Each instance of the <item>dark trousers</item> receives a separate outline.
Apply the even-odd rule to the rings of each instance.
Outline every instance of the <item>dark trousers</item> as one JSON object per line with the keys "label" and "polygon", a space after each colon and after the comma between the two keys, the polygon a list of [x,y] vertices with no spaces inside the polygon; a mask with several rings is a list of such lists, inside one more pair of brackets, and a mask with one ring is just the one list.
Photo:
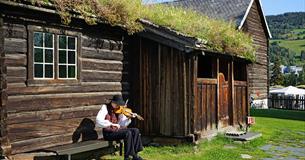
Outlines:
{"label": "dark trousers", "polygon": [[138,129],[136,128],[127,128],[123,129],[120,129],[116,131],[107,131],[103,130],[103,135],[105,140],[110,141],[112,141],[124,139],[124,155],[125,157],[132,156],[136,156],[138,152],[143,150],[143,148],[140,134]]}

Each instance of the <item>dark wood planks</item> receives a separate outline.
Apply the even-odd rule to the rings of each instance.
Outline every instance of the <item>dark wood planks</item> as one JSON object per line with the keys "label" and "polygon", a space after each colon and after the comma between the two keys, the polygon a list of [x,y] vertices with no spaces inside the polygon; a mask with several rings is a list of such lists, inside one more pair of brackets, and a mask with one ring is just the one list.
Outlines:
{"label": "dark wood planks", "polygon": [[55,94],[33,95],[10,96],[8,98],[7,108],[8,106],[8,112],[13,113],[17,113],[27,111],[37,111],[54,109],[59,108],[64,108],[81,106],[90,105],[95,105],[105,103],[112,97],[112,95],[120,94],[120,92],[91,92],[89,93],[79,93],[59,94]]}
{"label": "dark wood planks", "polygon": [[82,83],[74,85],[62,85],[58,86],[54,85],[46,86],[31,86],[19,85],[15,83],[9,84],[8,89],[8,95],[12,96],[17,95],[34,95],[45,94],[66,93],[77,93],[98,92],[114,92],[123,90],[127,90],[129,89],[129,85],[128,83],[114,82],[82,82]]}
{"label": "dark wood planks", "polygon": [[217,121],[217,79],[206,79],[202,78],[197,80],[197,103],[195,111],[194,109],[195,119],[195,132],[197,132],[203,134],[206,132],[216,129]]}
{"label": "dark wood planks", "polygon": [[[188,122],[190,105],[186,95],[191,95],[191,93],[186,93],[190,91],[190,90],[186,75],[190,75],[190,69],[186,65],[190,59],[184,53],[169,47],[144,38],[136,40],[130,45],[136,45],[140,44],[140,50],[138,51],[130,48],[130,54],[139,59],[134,59],[140,64],[133,63],[134,67],[129,68],[133,68],[130,72],[136,73],[137,69],[139,69],[139,73],[133,76],[131,87],[133,91],[131,91],[135,97],[133,101],[136,101],[136,109],[143,115],[146,122],[145,125],[139,125],[140,128],[145,135],[170,136],[186,136],[190,131],[190,127]],[[140,57],[136,57],[137,53]],[[137,84],[140,84],[138,89]],[[136,93],[134,92],[140,90]]]}
{"label": "dark wood planks", "polygon": [[9,125],[14,124],[19,124],[33,122],[43,121],[60,120],[75,118],[88,117],[96,116],[101,107],[101,105],[93,105],[89,106],[79,106],[71,108],[62,108],[50,110],[35,111],[31,111],[18,113],[12,113],[8,114],[8,123]]}
{"label": "dark wood planks", "polygon": [[[9,135],[13,149],[13,154],[23,152],[35,150],[43,148],[40,147],[51,147],[53,146],[67,144],[72,142],[72,136],[77,127],[79,126],[83,118],[74,118],[72,119],[59,120],[47,121],[39,121],[20,124],[12,124],[8,126],[9,131]],[[87,116],[94,122],[95,118],[91,116]],[[95,131],[100,132],[100,129]]]}
{"label": "dark wood planks", "polygon": [[246,122],[246,117],[248,112],[247,105],[248,101],[247,90],[247,82],[245,81],[235,81],[234,84],[234,102],[235,106],[234,107],[236,119],[236,123],[235,121],[234,124],[245,124]]}

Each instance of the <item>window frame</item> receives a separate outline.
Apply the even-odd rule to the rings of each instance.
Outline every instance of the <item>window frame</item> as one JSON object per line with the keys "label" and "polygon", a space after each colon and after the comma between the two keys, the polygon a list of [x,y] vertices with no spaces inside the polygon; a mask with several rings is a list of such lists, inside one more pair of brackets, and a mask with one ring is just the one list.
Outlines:
{"label": "window frame", "polygon": [[[35,77],[35,69],[33,69],[32,73],[33,75],[33,79],[36,80],[54,80],[56,76],[55,75],[55,55],[56,53],[54,39],[55,41],[55,34],[51,33],[49,34],[52,34],[53,42],[53,48],[45,47],[45,34],[50,32],[42,32],[34,31],[33,34],[32,39],[34,39],[34,36],[35,32],[38,33],[43,33],[43,46],[41,47],[35,46],[33,41],[32,45],[33,49],[32,58],[33,62],[32,63],[32,67],[34,68],[35,64],[42,64],[43,66],[43,77]],[[42,49],[43,51],[43,62],[35,62],[35,60],[34,49],[38,48],[36,49]],[[46,63],[45,60],[45,50],[47,49],[52,49],[53,51],[53,62],[51,63]],[[53,74],[52,78],[47,77],[46,79],[45,74],[45,65],[48,65],[51,64],[53,65]]]}
{"label": "window frame", "polygon": [[[57,85],[69,83],[70,84],[80,84],[80,79],[81,65],[80,61],[81,57],[81,37],[82,35],[80,30],[75,28],[71,29],[71,28],[64,29],[60,28],[61,29],[46,27],[42,26],[28,25],[27,30],[28,28],[28,37],[27,35],[28,41],[28,68],[27,85],[30,86],[45,85],[43,84],[53,85]],[[53,61],[53,78],[34,78],[34,32],[38,32],[49,33],[53,34],[53,46],[54,50]],[[75,73],[75,78],[59,78],[59,41],[58,39],[59,35],[69,36],[71,37],[75,37],[76,40],[75,45],[75,50],[76,54],[75,59],[75,67],[77,70]]]}
{"label": "window frame", "polygon": [[[78,49],[77,51],[78,43],[78,38],[76,36],[72,36],[68,35],[57,34],[56,37],[57,35],[57,48],[58,46],[57,52],[58,50],[57,55],[59,55],[59,51],[64,50],[66,51],[66,62],[68,62],[68,63],[60,63],[59,60],[59,56],[57,56],[57,69],[56,74],[57,72],[57,78],[61,80],[74,80],[78,78],[78,60],[77,62],[78,56]],[[75,69],[77,69],[75,73],[75,78],[69,78],[68,75],[68,69],[66,69],[67,78],[60,78],[59,75],[59,67],[60,65],[64,65],[68,67],[71,66],[75,66]],[[65,36],[66,38],[66,48],[64,49],[60,49],[59,46],[59,37],[61,36]],[[69,61],[68,55],[69,57],[69,51],[75,51],[75,64],[69,64],[68,60]],[[74,49],[69,49],[68,46],[68,41],[69,37],[71,37],[75,38],[75,49],[73,50]]]}

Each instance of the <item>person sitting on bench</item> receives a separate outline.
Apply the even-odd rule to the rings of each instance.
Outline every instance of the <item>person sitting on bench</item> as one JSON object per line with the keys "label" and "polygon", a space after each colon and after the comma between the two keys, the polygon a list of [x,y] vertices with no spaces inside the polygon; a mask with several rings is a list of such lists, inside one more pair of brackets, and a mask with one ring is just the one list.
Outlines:
{"label": "person sitting on bench", "polygon": [[97,115],[96,120],[96,125],[99,127],[103,128],[103,136],[105,140],[110,141],[114,141],[124,139],[124,160],[128,160],[130,155],[131,156],[133,157],[133,160],[142,160],[142,159],[139,155],[138,157],[138,152],[142,151],[143,149],[140,132],[137,128],[127,128],[127,126],[131,123],[131,119],[122,114],[117,114],[113,111],[117,108],[125,105],[125,103],[121,95],[114,95],[109,104],[103,104],[100,110]]}

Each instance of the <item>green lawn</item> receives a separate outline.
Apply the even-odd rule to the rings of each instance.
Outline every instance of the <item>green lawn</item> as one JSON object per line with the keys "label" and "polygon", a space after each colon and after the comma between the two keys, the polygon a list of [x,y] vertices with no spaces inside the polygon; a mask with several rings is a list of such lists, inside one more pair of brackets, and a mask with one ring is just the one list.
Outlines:
{"label": "green lawn", "polygon": [[[145,147],[144,151],[140,154],[144,159],[163,160],[170,160],[174,159],[178,160],[202,160],[206,159],[217,160],[224,160],[241,159],[241,154],[247,154],[253,156],[253,159],[260,159],[274,156],[259,149],[266,144],[270,144],[279,146],[296,145],[301,148],[305,148],[305,135],[299,133],[305,133],[305,111],[271,110],[254,110],[250,113],[256,117],[256,124],[251,129],[252,131],[261,132],[263,136],[248,143],[237,143],[227,139],[220,135],[210,141],[204,140],[200,141],[197,146],[187,144],[174,147],[167,146],[163,147]],[[101,159],[122,159],[122,157],[116,156],[106,156]],[[277,153],[283,156],[288,153]],[[293,118],[296,120],[290,120],[286,118]],[[305,157],[299,157],[297,158],[305,159]]]}
{"label": "green lawn", "polygon": [[251,115],[257,117],[265,117],[276,118],[285,119],[296,120],[300,120],[305,121],[305,111],[290,110],[278,109],[270,109],[266,110],[262,109],[255,109],[251,110]]}

